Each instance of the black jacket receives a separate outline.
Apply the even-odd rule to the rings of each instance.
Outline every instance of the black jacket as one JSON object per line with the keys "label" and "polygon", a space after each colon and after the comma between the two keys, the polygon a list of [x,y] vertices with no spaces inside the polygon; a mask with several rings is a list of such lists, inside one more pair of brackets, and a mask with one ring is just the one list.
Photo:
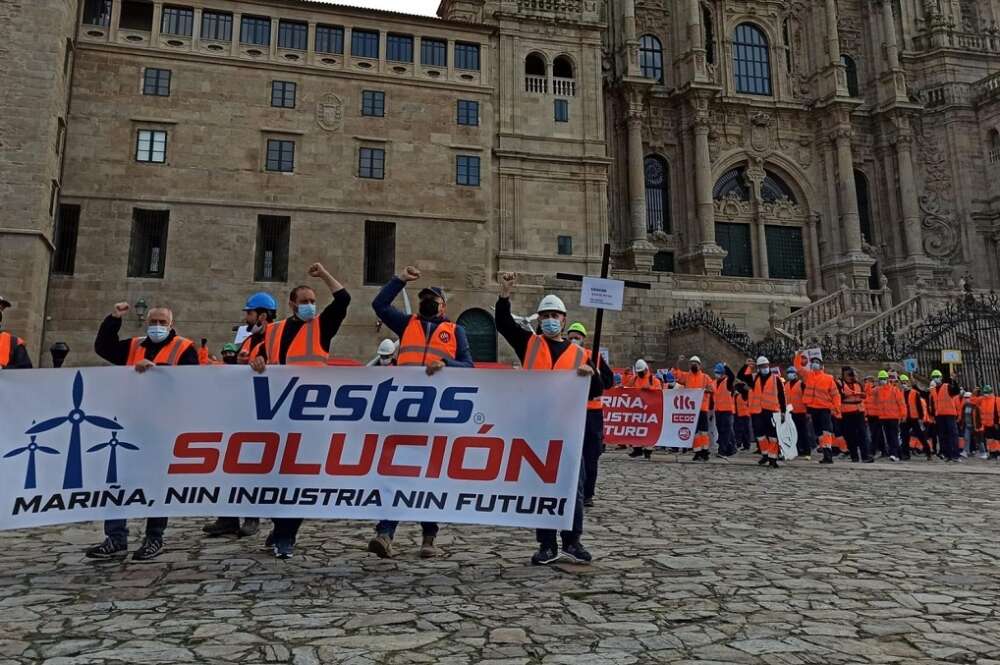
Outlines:
{"label": "black jacket", "polygon": [[[119,335],[123,320],[110,315],[102,322],[94,346],[95,352],[103,359],[115,365],[122,366],[127,364],[129,352],[131,345],[131,338],[120,340]],[[162,343],[154,343],[146,337],[141,344],[145,351],[144,358],[152,361],[161,350],[177,336],[175,331],[171,330],[170,335]],[[193,343],[180,357],[178,361],[179,365],[199,365],[197,348]]]}

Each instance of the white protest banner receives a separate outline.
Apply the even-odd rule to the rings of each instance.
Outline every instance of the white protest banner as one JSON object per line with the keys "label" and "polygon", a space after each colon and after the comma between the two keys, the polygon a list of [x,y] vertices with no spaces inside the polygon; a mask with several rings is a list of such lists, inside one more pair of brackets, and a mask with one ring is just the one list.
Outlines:
{"label": "white protest banner", "polygon": [[810,361],[814,359],[818,359],[822,362],[822,351],[819,347],[815,347],[804,350],[804,355],[807,361]]}
{"label": "white protest banner", "polygon": [[423,368],[314,368],[270,367],[260,376],[244,366],[155,368],[141,375],[125,367],[0,372],[0,529],[112,518],[210,516],[337,518],[457,522],[554,529],[571,528],[577,484],[589,381],[571,372],[504,372],[448,369],[428,378]]}
{"label": "white protest banner", "polygon": [[591,277],[583,277],[580,305],[584,307],[619,311],[623,310],[624,292],[624,281]]}
{"label": "white protest banner", "polygon": [[617,387],[605,392],[601,399],[604,405],[604,442],[609,445],[625,445],[641,447],[668,447],[691,448],[704,390],[675,389],[671,390],[648,390]]}

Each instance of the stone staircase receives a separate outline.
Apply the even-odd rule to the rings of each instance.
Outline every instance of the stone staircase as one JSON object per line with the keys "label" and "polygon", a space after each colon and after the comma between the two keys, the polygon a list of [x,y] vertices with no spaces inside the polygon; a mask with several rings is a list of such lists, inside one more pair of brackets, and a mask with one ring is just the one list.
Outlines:
{"label": "stone staircase", "polygon": [[776,334],[801,344],[809,339],[832,335],[848,333],[867,327],[872,320],[888,315],[898,308],[893,307],[891,292],[887,287],[877,290],[854,288],[843,286],[838,290],[782,318],[772,322],[772,328]]}

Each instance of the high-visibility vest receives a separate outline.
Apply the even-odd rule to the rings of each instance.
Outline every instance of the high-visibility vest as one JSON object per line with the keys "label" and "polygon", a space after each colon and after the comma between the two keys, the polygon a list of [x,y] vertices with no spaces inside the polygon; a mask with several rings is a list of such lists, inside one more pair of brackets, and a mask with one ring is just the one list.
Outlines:
{"label": "high-visibility vest", "polygon": [[988,395],[979,398],[980,420],[982,428],[991,428],[1000,423],[1000,413],[998,413],[998,398],[994,395]]}
{"label": "high-visibility vest", "polygon": [[874,401],[874,385],[870,383],[865,383],[863,387],[864,389],[864,395],[863,406],[867,417],[879,417],[879,411]]}
{"label": "high-visibility vest", "polygon": [[660,380],[651,374],[647,372],[646,375],[641,377],[635,374],[629,375],[622,385],[626,388],[652,390],[662,390],[662,384]]}
{"label": "high-visibility vest", "polygon": [[[308,322],[304,322],[287,349],[285,364],[299,366],[327,366],[328,351],[321,346],[320,341],[321,336],[319,319],[315,318]],[[262,345],[267,354],[267,363],[273,365],[281,364],[280,359],[280,349],[284,328],[289,319],[285,319],[278,322],[270,324],[265,328],[265,338]]]}
{"label": "high-visibility vest", "polygon": [[800,379],[789,382],[786,386],[786,395],[789,403],[792,407],[792,412],[798,414],[806,414],[806,406],[804,400],[804,382]]}
{"label": "high-visibility vest", "polygon": [[[542,335],[534,334],[528,341],[522,363],[523,368],[529,370],[575,370],[588,362],[591,356],[589,350],[575,344],[569,344],[557,359],[553,360],[548,345]],[[587,402],[587,410],[603,410],[603,404],[598,398]]]}
{"label": "high-visibility vest", "polygon": [[735,412],[737,417],[747,417],[751,415],[750,397],[749,393],[745,398],[741,393],[737,393],[734,400],[735,404]]}
{"label": "high-visibility vest", "polygon": [[[176,335],[171,341],[162,347],[153,360],[154,364],[162,366],[176,366],[186,351],[195,345],[192,341]],[[131,341],[126,365],[132,366],[146,358],[146,349],[141,345],[146,337],[135,337]]]}
{"label": "high-visibility vest", "polygon": [[17,346],[23,345],[24,341],[6,332],[0,332],[0,368],[5,368],[13,363],[14,352]]}
{"label": "high-visibility vest", "polygon": [[728,377],[725,377],[715,380],[715,391],[713,396],[714,405],[716,413],[733,413],[735,410],[735,402],[732,394],[727,388]]}
{"label": "high-visibility vest", "polygon": [[902,398],[901,391],[896,387],[889,384],[876,386],[872,392],[872,404],[876,410],[875,414],[869,413],[868,415],[877,417],[884,420],[899,420],[905,417],[906,413],[906,407]]}
{"label": "high-visibility vest", "polygon": [[941,385],[931,388],[930,392],[931,400],[935,416],[958,416],[960,412],[957,402],[957,396],[953,397],[949,392],[950,384],[942,383]]}
{"label": "high-visibility vest", "polygon": [[677,369],[672,370],[679,383],[688,389],[705,389],[701,406],[701,412],[708,412],[711,408],[711,395],[706,389],[713,384],[713,379],[704,372],[689,372]]}
{"label": "high-visibility vest", "polygon": [[437,361],[454,360],[457,354],[457,346],[456,325],[448,320],[440,322],[428,338],[425,332],[424,325],[420,318],[414,315],[410,319],[401,338],[397,362],[398,366],[425,366]]}
{"label": "high-visibility vest", "polygon": [[245,354],[249,359],[257,355],[257,349],[263,347],[263,339],[255,343],[254,340],[254,336],[250,335],[243,340],[237,354],[238,358]]}
{"label": "high-visibility vest", "polygon": [[803,395],[803,402],[807,408],[833,410],[839,409],[840,397],[834,377],[826,372],[806,370],[802,380],[805,384]]}
{"label": "high-visibility vest", "polygon": [[757,414],[763,411],[774,412],[780,412],[780,402],[778,398],[779,378],[773,374],[763,378],[758,375],[754,382],[751,392],[750,406],[752,414]]}
{"label": "high-visibility vest", "polygon": [[841,412],[845,414],[864,412],[864,389],[862,385],[857,383],[852,384],[840,383],[841,401],[842,405]]}

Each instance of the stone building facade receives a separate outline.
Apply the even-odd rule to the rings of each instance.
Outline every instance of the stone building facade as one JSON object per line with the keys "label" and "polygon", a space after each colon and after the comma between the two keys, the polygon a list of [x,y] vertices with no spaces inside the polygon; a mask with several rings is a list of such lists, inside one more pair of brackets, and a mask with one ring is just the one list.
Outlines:
{"label": "stone building facade", "polygon": [[[544,292],[555,291],[575,305],[574,285],[555,279],[555,272],[597,273],[604,242],[613,244],[614,275],[651,283],[649,292],[629,292],[625,311],[608,317],[608,343],[618,363],[642,355],[656,362],[667,359],[666,321],[676,310],[708,306],[755,335],[837,329],[847,333],[888,316],[914,319],[968,272],[980,288],[1000,284],[996,245],[1000,230],[1000,80],[990,75],[1000,55],[995,6],[983,0],[925,3],[914,0],[791,2],[784,0],[443,0],[437,19],[293,0],[7,0],[0,8],[1,82],[11,94],[0,103],[0,188],[7,203],[0,225],[0,292],[16,302],[4,325],[27,339],[36,360],[56,340],[71,346],[69,364],[92,364],[92,335],[113,302],[173,306],[181,334],[220,345],[229,340],[247,294],[270,290],[282,301],[312,261],[322,261],[352,292],[355,301],[333,354],[366,359],[383,336],[368,306],[381,281],[411,263],[449,291],[449,314],[469,326],[478,359],[511,359],[490,326],[497,271],[514,270],[522,276],[514,308],[526,314]],[[141,335],[138,316],[128,329]]]}

